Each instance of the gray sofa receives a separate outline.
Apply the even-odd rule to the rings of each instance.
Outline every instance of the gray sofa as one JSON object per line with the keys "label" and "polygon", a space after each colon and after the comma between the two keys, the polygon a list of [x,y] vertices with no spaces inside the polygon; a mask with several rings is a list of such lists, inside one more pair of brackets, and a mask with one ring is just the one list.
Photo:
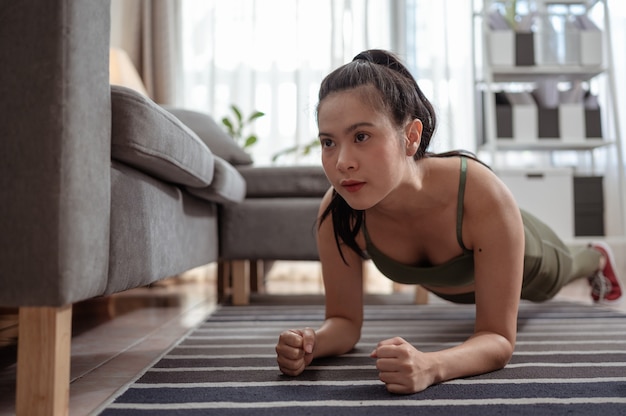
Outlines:
{"label": "gray sofa", "polygon": [[238,169],[246,181],[247,192],[245,200],[239,204],[220,207],[220,260],[218,270],[218,293],[223,301],[229,298],[233,305],[248,305],[251,292],[262,291],[266,266],[276,260],[315,261],[319,260],[315,234],[319,207],[323,196],[330,186],[327,178],[321,166],[305,166],[271,167],[239,166]]}
{"label": "gray sofa", "polygon": [[172,113],[133,90],[109,85],[108,76],[110,3],[103,0],[24,0],[0,3],[0,268],[0,307],[19,308],[19,322],[16,407],[17,415],[67,414],[69,397],[69,368],[72,303],[141,286],[219,259],[218,207],[243,201],[246,184],[234,165],[252,163],[207,115],[179,111],[197,122],[190,127]]}

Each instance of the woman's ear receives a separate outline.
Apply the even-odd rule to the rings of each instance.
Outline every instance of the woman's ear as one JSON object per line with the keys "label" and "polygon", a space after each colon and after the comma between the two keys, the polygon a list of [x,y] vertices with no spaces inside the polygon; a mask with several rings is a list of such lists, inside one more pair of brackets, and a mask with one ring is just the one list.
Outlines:
{"label": "woman's ear", "polygon": [[406,155],[411,157],[415,155],[419,148],[421,141],[421,137],[423,126],[422,122],[418,119],[415,119],[408,123],[405,129],[406,143]]}

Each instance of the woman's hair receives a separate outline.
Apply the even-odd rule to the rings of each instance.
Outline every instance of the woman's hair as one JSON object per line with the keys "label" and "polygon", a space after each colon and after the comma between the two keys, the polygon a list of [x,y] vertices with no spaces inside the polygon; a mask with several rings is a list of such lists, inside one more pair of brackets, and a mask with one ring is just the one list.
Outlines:
{"label": "woman's hair", "polygon": [[[469,152],[457,151],[435,154],[426,151],[436,128],[436,115],[432,105],[422,92],[414,78],[407,69],[394,54],[383,50],[369,50],[360,53],[350,62],[333,71],[324,78],[320,87],[318,109],[322,102],[330,93],[349,90],[361,87],[374,87],[362,90],[367,99],[382,111],[390,115],[396,127],[400,129],[408,122],[419,118],[423,126],[420,144],[413,158],[417,160],[427,157],[446,157],[464,154],[473,157]],[[333,222],[335,242],[345,263],[341,246],[342,242],[360,256],[366,258],[355,239],[361,227],[364,217],[364,211],[352,209],[334,189],[328,206],[319,218],[318,227],[330,214]]]}
{"label": "woman's hair", "polygon": [[371,86],[375,88],[363,91],[372,95],[369,98],[372,103],[379,103],[380,109],[390,115],[398,128],[402,127],[409,121],[419,119],[423,125],[420,145],[414,157],[416,160],[422,158],[425,154],[436,126],[436,117],[434,109],[419,87],[412,75],[396,56],[389,52],[381,50],[369,50],[360,53],[349,63],[331,72],[322,82],[319,92],[319,107],[328,94],[335,92],[348,90],[365,86]]}

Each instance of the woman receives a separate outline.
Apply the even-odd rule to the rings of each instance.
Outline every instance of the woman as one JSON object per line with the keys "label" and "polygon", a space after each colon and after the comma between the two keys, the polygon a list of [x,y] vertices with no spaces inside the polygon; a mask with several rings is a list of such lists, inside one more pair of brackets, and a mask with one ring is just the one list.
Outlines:
{"label": "woman", "polygon": [[607,247],[603,245],[590,246],[573,256],[552,231],[536,219],[518,208],[510,192],[491,170],[466,153],[454,152],[436,155],[426,151],[437,125],[434,110],[406,68],[390,52],[371,50],[357,55],[354,60],[329,74],[321,85],[317,115],[323,167],[332,187],[323,198],[318,225],[317,240],[325,288],[326,319],[319,329],[292,329],[281,333],[276,349],[279,368],[284,374],[297,376],[317,357],[348,353],[359,341],[363,318],[362,261],[369,258],[389,279],[406,284],[420,284],[440,297],[456,302],[476,304],[475,333],[461,345],[435,352],[421,352],[400,337],[381,341],[372,353],[380,378],[392,393],[413,393],[447,380],[479,374],[503,368],[509,361],[514,351],[519,300],[543,301],[552,297],[568,282],[583,277],[600,282],[607,290],[593,292],[596,301],[614,301],[621,297],[621,291]]}

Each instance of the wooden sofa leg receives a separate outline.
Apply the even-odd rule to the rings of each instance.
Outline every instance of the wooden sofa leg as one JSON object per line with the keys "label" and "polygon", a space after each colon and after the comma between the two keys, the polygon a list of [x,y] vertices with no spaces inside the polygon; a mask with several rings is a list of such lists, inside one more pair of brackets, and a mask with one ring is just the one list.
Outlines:
{"label": "wooden sofa leg", "polygon": [[227,297],[230,293],[231,287],[231,270],[230,261],[221,260],[218,262],[217,273],[217,299],[218,303],[223,303]]}
{"label": "wooden sofa leg", "polygon": [[264,264],[263,260],[250,260],[250,284],[251,292],[256,293],[264,293],[265,289],[264,280],[265,280],[264,269]]}
{"label": "wooden sofa leg", "polygon": [[250,264],[248,260],[233,260],[231,263],[232,289],[232,304],[238,306],[249,304],[250,290]]}
{"label": "wooden sofa leg", "polygon": [[428,304],[429,291],[420,285],[417,285],[415,289],[415,304],[419,304],[423,305]]}
{"label": "wooden sofa leg", "polygon": [[69,411],[69,393],[71,340],[72,306],[67,305],[62,307],[23,307],[19,308],[17,377],[16,394],[16,412],[17,416],[26,415],[67,415]]}

